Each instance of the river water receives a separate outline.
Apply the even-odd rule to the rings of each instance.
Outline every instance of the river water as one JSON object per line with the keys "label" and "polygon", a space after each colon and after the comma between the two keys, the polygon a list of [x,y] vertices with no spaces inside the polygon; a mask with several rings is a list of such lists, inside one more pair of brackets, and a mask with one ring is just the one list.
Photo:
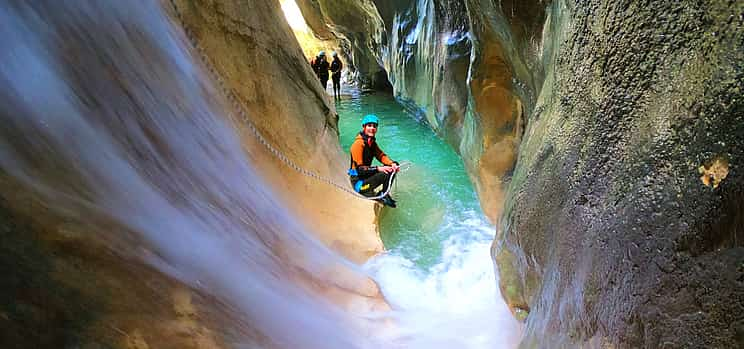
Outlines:
{"label": "river water", "polygon": [[417,118],[388,95],[353,93],[337,102],[341,146],[347,151],[360,129],[360,119],[371,112],[381,118],[376,141],[392,159],[409,164],[396,180],[392,194],[398,202],[398,208],[384,208],[381,213],[380,234],[388,252],[373,259],[365,266],[379,283],[387,299],[395,309],[408,339],[407,345],[419,348],[513,348],[519,337],[519,329],[501,298],[489,250],[495,231],[482,212],[476,195],[458,155]]}
{"label": "river water", "polygon": [[[394,158],[413,162],[411,168],[399,178],[395,192],[401,208],[383,211],[381,227],[389,252],[358,268],[312,238],[262,182],[241,146],[241,141],[225,115],[230,112],[224,97],[190,52],[181,31],[173,27],[157,2],[18,1],[0,4],[0,157],[0,169],[45,201],[44,206],[84,227],[85,238],[96,239],[121,258],[142,262],[210,297],[226,318],[235,319],[233,329],[225,329],[236,348],[511,348],[518,330],[499,295],[488,250],[494,232],[481,213],[457,156],[388,97],[364,96],[342,102],[342,144],[347,145],[360,115],[372,110],[383,118],[380,143]],[[360,328],[355,318],[317,294],[310,285],[333,284],[329,270],[341,270],[361,276],[372,275],[395,310],[379,317],[395,319],[393,330],[369,334],[369,328]]]}

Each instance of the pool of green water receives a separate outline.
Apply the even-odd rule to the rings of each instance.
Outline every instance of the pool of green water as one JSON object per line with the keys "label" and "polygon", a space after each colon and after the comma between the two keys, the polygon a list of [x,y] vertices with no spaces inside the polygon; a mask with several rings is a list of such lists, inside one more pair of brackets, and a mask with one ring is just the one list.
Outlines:
{"label": "pool of green water", "polygon": [[393,196],[398,202],[398,208],[385,207],[381,212],[380,231],[383,242],[388,250],[414,262],[419,268],[427,269],[439,262],[442,257],[443,242],[455,235],[467,235],[468,221],[485,221],[476,196],[459,156],[426,125],[421,123],[389,95],[378,93],[351,96],[335,102],[339,116],[340,141],[346,153],[361,128],[360,121],[365,114],[375,114],[381,119],[376,139],[380,146],[393,160],[412,163],[407,171],[399,173],[393,188]]}

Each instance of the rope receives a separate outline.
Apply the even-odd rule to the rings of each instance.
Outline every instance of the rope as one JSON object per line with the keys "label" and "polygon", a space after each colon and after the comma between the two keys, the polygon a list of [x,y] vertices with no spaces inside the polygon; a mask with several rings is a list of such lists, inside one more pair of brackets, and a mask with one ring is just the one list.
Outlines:
{"label": "rope", "polygon": [[[260,143],[271,153],[289,167],[302,174],[337,188],[354,196],[368,200],[373,200],[380,199],[388,194],[391,189],[391,185],[396,173],[394,172],[390,177],[388,183],[387,190],[378,196],[370,197],[365,196],[345,186],[340,185],[330,179],[309,171],[296,164],[269,143],[247,116],[242,106],[239,102],[233,90],[229,89],[216,69],[203,48],[199,45],[193,32],[186,25],[186,23],[174,0],[169,0],[179,21],[184,31],[189,42],[198,54],[213,79],[217,81],[224,94],[235,109],[240,117],[247,125],[249,129]],[[411,165],[407,161],[405,171]]]}

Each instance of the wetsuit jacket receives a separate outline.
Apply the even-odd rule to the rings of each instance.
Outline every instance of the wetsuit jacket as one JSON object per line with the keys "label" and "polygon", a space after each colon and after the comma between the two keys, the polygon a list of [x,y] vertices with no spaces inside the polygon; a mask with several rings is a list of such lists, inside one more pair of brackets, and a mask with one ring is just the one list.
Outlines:
{"label": "wetsuit jacket", "polygon": [[319,78],[323,78],[327,79],[329,75],[329,64],[325,59],[317,58],[316,59],[315,71]]}
{"label": "wetsuit jacket", "polygon": [[365,178],[376,173],[377,171],[376,167],[372,167],[371,165],[373,158],[377,159],[383,164],[388,166],[394,163],[379,147],[376,142],[374,137],[370,137],[361,132],[360,132],[355,139],[350,148],[351,161],[350,168],[356,170],[357,175],[351,177],[357,177],[361,179]]}
{"label": "wetsuit jacket", "polygon": [[333,72],[332,77],[335,79],[340,79],[341,73],[343,66],[342,62],[338,59],[334,59],[331,63],[330,67],[332,74]]}

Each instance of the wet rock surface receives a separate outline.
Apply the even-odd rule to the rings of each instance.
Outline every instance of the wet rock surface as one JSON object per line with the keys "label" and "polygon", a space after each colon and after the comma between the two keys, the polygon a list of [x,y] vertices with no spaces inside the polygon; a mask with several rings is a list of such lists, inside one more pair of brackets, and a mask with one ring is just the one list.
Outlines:
{"label": "wet rock surface", "polygon": [[[108,250],[104,243],[91,238],[92,234],[70,220],[54,215],[40,201],[24,192],[5,190],[0,199],[0,270],[4,276],[0,280],[0,348],[119,348],[136,349],[169,347],[190,348],[226,348],[225,339],[229,337],[223,323],[212,317],[208,299],[177,281],[167,277],[147,266]],[[1,176],[0,183],[7,189],[7,177]]]}
{"label": "wet rock surface", "polygon": [[530,119],[507,200],[507,208],[494,249],[501,272],[502,290],[510,305],[528,312],[526,347],[546,347],[545,338],[554,338],[567,346],[591,342],[594,346],[643,347],[741,347],[744,300],[744,230],[744,180],[740,165],[744,161],[743,40],[743,4],[732,1],[646,3],[590,1],[579,4],[568,3],[570,27],[548,77]]}

